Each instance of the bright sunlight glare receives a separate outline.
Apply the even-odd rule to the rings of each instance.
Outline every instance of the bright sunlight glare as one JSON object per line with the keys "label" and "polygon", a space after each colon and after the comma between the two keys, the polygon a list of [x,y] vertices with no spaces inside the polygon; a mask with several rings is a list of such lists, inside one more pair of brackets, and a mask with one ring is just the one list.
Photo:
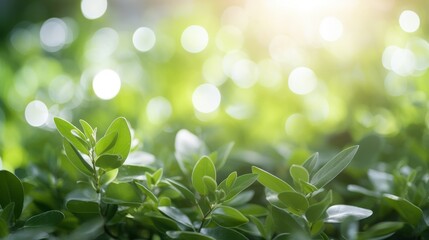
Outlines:
{"label": "bright sunlight glare", "polygon": [[192,102],[195,108],[198,112],[205,113],[210,113],[215,111],[219,107],[221,100],[221,95],[217,87],[216,86],[211,84],[206,83],[197,87],[193,93],[192,98]]}
{"label": "bright sunlight glare", "polygon": [[114,71],[110,69],[105,69],[97,73],[93,80],[93,89],[95,93],[100,99],[107,100],[114,98],[119,92],[121,87],[121,80],[118,74]]}
{"label": "bright sunlight glare", "polygon": [[43,102],[38,100],[34,100],[27,105],[25,109],[25,118],[28,124],[35,127],[39,127],[43,125],[47,122],[49,114],[49,112],[47,106]]}
{"label": "bright sunlight glare", "polygon": [[208,44],[209,38],[207,30],[203,27],[201,26],[194,25],[187,27],[183,32],[181,36],[181,43],[183,47],[187,52],[194,53],[198,53],[202,51],[206,48]]}
{"label": "bright sunlight glare", "polygon": [[420,19],[418,15],[418,14],[413,11],[409,10],[405,10],[400,14],[399,21],[400,26],[403,31],[411,33],[417,31],[420,25]]}
{"label": "bright sunlight glare", "polygon": [[321,22],[319,29],[320,34],[322,38],[326,41],[331,42],[337,41],[342,36],[343,32],[343,25],[341,21],[337,18],[330,16],[329,17],[325,17]]}

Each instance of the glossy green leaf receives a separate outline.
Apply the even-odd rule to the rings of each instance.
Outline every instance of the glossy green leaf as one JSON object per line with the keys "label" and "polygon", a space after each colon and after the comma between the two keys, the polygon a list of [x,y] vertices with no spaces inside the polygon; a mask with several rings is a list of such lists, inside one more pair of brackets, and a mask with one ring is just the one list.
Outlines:
{"label": "glossy green leaf", "polygon": [[152,182],[153,180],[152,184],[157,185],[160,181],[163,175],[163,169],[161,168],[159,169],[152,174]]}
{"label": "glossy green leaf", "polygon": [[214,193],[216,191],[217,185],[216,181],[212,178],[208,176],[203,176],[203,182],[208,193]]}
{"label": "glossy green leaf", "polygon": [[122,165],[123,161],[121,156],[119,155],[107,154],[103,154],[96,159],[95,166],[99,167],[105,170],[106,171],[108,171],[119,168]]}
{"label": "glossy green leaf", "polygon": [[118,170],[118,174],[116,178],[116,181],[121,182],[130,182],[134,180],[146,180],[144,172],[152,172],[155,170],[151,168],[144,166],[124,165],[122,165]]}
{"label": "glossy green leaf", "polygon": [[220,240],[248,240],[248,238],[242,234],[235,230],[221,227],[217,227],[215,228],[203,228],[201,232],[202,233],[215,239]]}
{"label": "glossy green leaf", "polygon": [[314,192],[318,190],[318,188],[310,183],[306,182],[305,182],[301,180],[299,183],[299,184],[301,188],[301,190],[304,194],[308,194]]}
{"label": "glossy green leaf", "polygon": [[227,206],[218,206],[212,213],[212,219],[219,225],[223,227],[235,227],[239,226],[248,222],[248,220],[241,212],[234,208]]}
{"label": "glossy green leaf", "polygon": [[89,139],[92,145],[94,146],[95,144],[96,139],[95,138],[94,130],[90,125],[89,123],[82,119],[79,120],[79,121],[81,125],[85,135],[87,139]]}
{"label": "glossy green leaf", "polygon": [[91,167],[84,159],[79,151],[66,139],[64,139],[63,144],[66,155],[69,160],[72,164],[74,166],[81,172],[88,176],[92,176],[93,169]]}
{"label": "glossy green leaf", "polygon": [[258,175],[257,179],[261,184],[275,192],[279,193],[281,192],[292,191],[296,191],[289,184],[277,177],[266,171],[254,166],[252,166],[252,173],[256,174]]}
{"label": "glossy green leaf", "polygon": [[113,182],[108,185],[105,191],[104,197],[102,199],[103,202],[111,204],[130,205],[130,206],[139,205],[142,203],[142,199],[140,196],[139,191],[136,187],[132,182],[126,183],[127,182],[121,183],[117,183]]}
{"label": "glossy green leaf", "polygon": [[308,182],[309,180],[309,174],[307,170],[303,167],[299,165],[295,165],[295,164],[290,167],[290,173],[293,179],[296,184],[300,183],[300,181]]}
{"label": "glossy green leaf", "polygon": [[405,221],[413,225],[413,226],[417,226],[419,224],[423,217],[423,213],[421,209],[409,201],[403,198],[390,194],[385,194],[384,193],[383,198],[392,208],[394,208]]}
{"label": "glossy green leaf", "polygon": [[125,161],[130,151],[131,147],[131,131],[128,122],[125,118],[121,117],[119,117],[113,121],[107,130],[105,134],[105,136],[106,136],[113,133],[117,133],[117,138],[115,143],[113,147],[110,148],[103,153],[107,154],[116,155],[120,155],[122,163]]}
{"label": "glossy green leaf", "polygon": [[98,201],[98,197],[96,193],[96,192],[91,189],[79,189],[74,191],[67,195],[66,200],[66,207],[70,212],[75,213],[92,213],[96,214],[100,212]]}
{"label": "glossy green leaf", "polygon": [[158,199],[147,187],[140,183],[136,181],[134,181],[134,182],[138,188],[142,191],[144,195],[152,200],[153,202],[158,203]]}
{"label": "glossy green leaf", "polygon": [[317,171],[319,163],[319,153],[317,152],[312,155],[306,160],[304,162],[302,166],[305,168],[306,168],[310,175],[312,175]]}
{"label": "glossy green leaf", "polygon": [[202,195],[206,195],[208,194],[208,190],[205,185],[204,182],[203,177],[206,176],[210,177],[216,180],[216,171],[215,167],[213,163],[207,156],[203,156],[196,164],[192,172],[192,184],[195,189]]}
{"label": "glossy green leaf", "polygon": [[56,117],[55,116],[54,121],[57,128],[57,129],[61,135],[77,149],[82,152],[86,154],[89,154],[88,147],[83,141],[86,139],[78,139],[81,138],[83,137],[81,136],[85,136],[80,130],[69,122],[63,119]]}
{"label": "glossy green leaf", "polygon": [[226,179],[225,182],[226,189],[231,188],[234,184],[236,182],[237,176],[237,172],[235,171],[231,173],[230,173]]}
{"label": "glossy green leaf", "polygon": [[56,210],[52,210],[50,211],[44,212],[37,215],[31,217],[25,222],[24,227],[48,227],[55,226],[61,222],[64,218],[64,214],[60,211]]}
{"label": "glossy green leaf", "polygon": [[371,210],[354,206],[346,205],[334,205],[329,207],[326,211],[327,217],[325,218],[325,222],[330,223],[340,223],[346,220],[347,219],[360,220],[368,217],[372,215],[373,212]]}
{"label": "glossy green leaf", "polygon": [[167,179],[166,181],[175,189],[182,194],[183,197],[187,199],[187,200],[191,202],[196,203],[196,199],[194,195],[191,190],[190,191],[187,187],[180,183],[171,179]]}
{"label": "glossy green leaf", "polygon": [[234,145],[234,143],[232,142],[223,146],[217,150],[218,156],[217,155],[217,160],[215,163],[215,165],[217,169],[221,169],[225,164],[230,153]]}
{"label": "glossy green leaf", "polygon": [[118,139],[118,134],[117,132],[113,132],[108,134],[107,134],[104,136],[96,143],[95,148],[95,152],[97,155],[101,155],[112,148],[116,143]]}
{"label": "glossy green leaf", "polygon": [[305,214],[308,221],[311,222],[315,222],[321,219],[331,203],[332,203],[332,191],[330,190],[324,197],[321,201],[319,201],[312,205],[308,208]]}
{"label": "glossy green leaf", "polygon": [[186,240],[215,240],[217,239],[213,238],[201,233],[185,231],[168,231],[167,234],[171,239]]}
{"label": "glossy green leaf", "polygon": [[252,215],[248,216],[249,220],[255,225],[259,232],[261,236],[265,238],[266,239],[268,239],[272,236],[267,236],[267,233],[265,225],[264,225],[260,219]]}
{"label": "glossy green leaf", "polygon": [[183,224],[188,227],[193,229],[194,227],[191,221],[187,215],[186,215],[180,210],[174,207],[170,207],[162,206],[157,208],[159,209],[160,213],[161,212],[172,219],[181,224]]}
{"label": "glossy green leaf", "polygon": [[272,204],[271,213],[273,220],[274,228],[277,233],[296,233],[307,232],[305,228],[305,223],[303,223],[301,219],[295,218],[289,213],[288,212],[273,205]]}
{"label": "glossy green leaf", "polygon": [[289,211],[295,214],[300,215],[304,214],[307,209],[308,209],[309,205],[308,201],[305,196],[300,193],[296,192],[283,192],[278,194],[278,199],[286,206]]}
{"label": "glossy green leaf", "polygon": [[20,217],[23,207],[24,199],[24,191],[23,186],[21,180],[12,173],[8,171],[4,170],[0,170],[0,206],[5,209],[10,203],[14,202],[14,214],[16,220]]}
{"label": "glossy green leaf", "polygon": [[404,227],[405,223],[403,222],[379,222],[381,223],[377,223],[369,228],[364,231],[366,232],[359,233],[359,239],[375,239],[375,238],[379,239],[383,239],[389,236]]}
{"label": "glossy green leaf", "polygon": [[108,171],[103,173],[100,178],[100,183],[102,186],[106,186],[107,185],[113,181],[114,181],[118,174],[118,169],[113,169],[115,170]]}
{"label": "glossy green leaf", "polygon": [[243,215],[248,216],[257,216],[255,217],[265,216],[268,214],[268,210],[264,207],[260,205],[251,203],[250,203],[237,207],[237,211],[238,209]]}
{"label": "glossy green leaf", "polygon": [[174,231],[181,230],[181,229],[176,221],[175,221],[170,218],[166,217],[160,213],[155,213],[157,214],[152,213],[148,213],[147,216],[154,228],[160,232],[161,233],[165,233],[168,231]]}
{"label": "glossy green leaf", "polygon": [[340,173],[345,169],[352,160],[358,149],[358,146],[354,146],[346,149],[337,154],[335,157],[330,160],[317,171],[311,179],[310,183],[314,185],[320,189],[332,180]]}

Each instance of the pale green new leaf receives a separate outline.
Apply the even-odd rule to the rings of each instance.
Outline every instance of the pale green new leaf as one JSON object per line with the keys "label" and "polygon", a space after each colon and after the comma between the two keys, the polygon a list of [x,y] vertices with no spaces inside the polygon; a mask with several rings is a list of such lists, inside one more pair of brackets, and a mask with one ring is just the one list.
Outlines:
{"label": "pale green new leaf", "polygon": [[205,184],[204,183],[203,177],[206,176],[210,177],[216,181],[216,170],[214,165],[212,161],[207,156],[203,156],[203,157],[199,159],[194,167],[192,174],[192,184],[195,189],[202,195],[207,195],[208,193],[208,189],[207,189]]}
{"label": "pale green new leaf", "polygon": [[294,188],[284,181],[268,172],[259,168],[255,166],[252,166],[252,173],[257,174],[258,176],[257,180],[263,185],[268,188],[277,193],[289,191],[295,191]]}

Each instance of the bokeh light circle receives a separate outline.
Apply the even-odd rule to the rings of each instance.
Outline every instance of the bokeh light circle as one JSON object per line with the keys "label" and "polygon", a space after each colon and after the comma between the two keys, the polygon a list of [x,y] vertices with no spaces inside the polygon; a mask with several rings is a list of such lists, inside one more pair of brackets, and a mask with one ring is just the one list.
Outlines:
{"label": "bokeh light circle", "polygon": [[417,31],[420,25],[420,19],[418,15],[418,14],[413,11],[409,10],[405,10],[400,14],[399,21],[400,26],[403,31],[408,32],[413,32]]}
{"label": "bokeh light circle", "polygon": [[55,52],[63,48],[67,40],[67,36],[69,31],[67,26],[65,22],[58,18],[50,18],[44,22],[40,30],[40,39],[42,46],[46,51]]}
{"label": "bokeh light circle", "polygon": [[114,71],[110,69],[104,69],[96,74],[93,80],[93,89],[95,93],[100,99],[107,100],[114,98],[119,92],[121,87],[121,80],[118,74]]}
{"label": "bokeh light circle", "polygon": [[162,97],[156,97],[151,99],[147,105],[146,111],[148,119],[151,123],[156,124],[165,122],[171,115],[172,113],[172,108],[170,103],[166,98]]}
{"label": "bokeh light circle", "polygon": [[205,113],[210,113],[215,111],[219,107],[221,100],[221,96],[220,92],[216,86],[212,84],[205,83],[197,87],[193,93],[192,98],[192,102],[194,106],[194,107],[198,112]]}
{"label": "bokeh light circle", "polygon": [[206,29],[204,27],[196,25],[191,25],[184,30],[181,36],[181,42],[182,46],[187,52],[194,53],[198,53],[202,51],[207,47],[209,39],[208,33]]}
{"label": "bokeh light circle", "polygon": [[91,20],[99,18],[104,15],[107,9],[107,0],[82,0],[81,3],[81,10],[84,17]]}
{"label": "bokeh light circle", "polygon": [[49,112],[47,106],[43,102],[38,100],[34,100],[27,105],[25,109],[25,118],[28,124],[35,127],[39,127],[43,125],[47,122],[49,116]]}
{"label": "bokeh light circle", "polygon": [[288,85],[291,91],[297,94],[303,95],[307,94],[311,92],[316,88],[317,84],[317,79],[313,71],[310,69],[306,67],[296,67],[290,74],[288,80]]}
{"label": "bokeh light circle", "polygon": [[152,49],[154,46],[156,42],[156,36],[153,30],[147,27],[140,27],[134,32],[132,42],[133,40],[133,44],[136,49],[142,52],[146,52]]}

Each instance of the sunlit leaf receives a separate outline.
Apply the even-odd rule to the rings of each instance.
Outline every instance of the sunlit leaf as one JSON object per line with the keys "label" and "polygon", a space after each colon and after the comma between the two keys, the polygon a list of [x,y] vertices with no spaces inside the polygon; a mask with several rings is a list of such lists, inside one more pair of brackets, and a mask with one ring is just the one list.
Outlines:
{"label": "sunlit leaf", "polygon": [[107,203],[114,204],[131,205],[129,206],[140,205],[142,202],[142,198],[141,198],[137,188],[136,187],[133,183],[117,183],[113,182],[108,185],[105,191],[102,201]]}
{"label": "sunlit leaf", "polygon": [[158,199],[147,187],[136,181],[134,181],[134,182],[139,189],[143,192],[143,194],[149,198],[156,203],[158,202]]}
{"label": "sunlit leaf", "polygon": [[56,210],[52,210],[50,211],[44,212],[37,215],[33,216],[26,220],[24,227],[46,227],[55,226],[61,222],[64,218],[64,214],[60,211]]}
{"label": "sunlit leaf", "polygon": [[332,191],[330,190],[324,197],[321,201],[319,201],[312,205],[308,208],[305,214],[308,221],[311,222],[315,222],[320,219],[321,219],[323,215],[328,208],[329,206],[332,202]]}
{"label": "sunlit leaf", "polygon": [[308,209],[309,205],[308,201],[305,196],[297,192],[281,192],[283,193],[279,193],[278,198],[287,208],[290,211],[295,214],[300,215],[304,214],[307,209]]}
{"label": "sunlit leaf", "polygon": [[92,172],[94,171],[91,167],[84,159],[80,152],[66,139],[64,139],[63,146],[67,157],[72,164],[74,166],[81,172],[88,176],[92,176]]}
{"label": "sunlit leaf", "polygon": [[108,134],[107,134],[104,136],[96,143],[95,148],[95,153],[98,155],[100,155],[111,149],[113,147],[114,147],[117,141],[118,137],[118,133],[117,132],[113,132]]}
{"label": "sunlit leaf", "polygon": [[174,207],[168,207],[162,206],[157,208],[164,214],[177,222],[181,224],[183,224],[191,228],[194,228],[192,223],[190,219],[182,212],[178,209]]}
{"label": "sunlit leaf", "polygon": [[309,172],[311,176],[312,175],[317,171],[319,163],[319,152],[318,154],[317,152],[312,155],[304,162],[302,166],[307,169],[308,173]]}
{"label": "sunlit leaf", "polygon": [[354,206],[346,205],[334,205],[332,206],[331,206],[326,210],[327,216],[325,219],[325,222],[330,223],[340,223],[346,220],[347,219],[360,220],[368,217],[372,215],[373,212],[371,210]]}
{"label": "sunlit leaf", "polygon": [[63,137],[80,151],[86,154],[88,154],[88,146],[82,142],[82,141],[78,139],[82,137],[80,136],[85,136],[80,130],[69,122],[63,119],[56,117],[55,116],[54,121],[58,131]]}
{"label": "sunlit leaf", "polygon": [[192,184],[195,189],[202,195],[206,195],[208,194],[208,190],[205,185],[204,182],[203,177],[206,176],[210,177],[215,180],[216,180],[216,170],[214,165],[212,161],[206,156],[200,158],[194,167],[194,168],[192,172]]}
{"label": "sunlit leaf", "polygon": [[423,217],[423,213],[421,209],[409,201],[403,198],[390,194],[385,194],[384,193],[383,198],[392,208],[394,208],[405,221],[415,226],[419,224]]}
{"label": "sunlit leaf", "polygon": [[124,162],[128,155],[130,151],[131,145],[131,131],[128,122],[125,118],[121,117],[119,117],[113,121],[107,130],[105,134],[105,136],[106,136],[113,133],[117,133],[117,138],[115,143],[113,147],[110,148],[103,153],[107,154],[116,155],[120,155],[121,157],[122,164]]}
{"label": "sunlit leaf", "polygon": [[20,217],[23,207],[24,201],[24,191],[23,186],[19,178],[12,173],[8,171],[4,170],[0,170],[0,206],[5,209],[10,203],[14,203],[14,214],[16,220]]}
{"label": "sunlit leaf", "polygon": [[263,185],[268,188],[278,193],[282,192],[291,191],[295,191],[289,184],[277,177],[266,171],[254,166],[252,166],[252,173],[257,174],[258,176],[257,180]]}
{"label": "sunlit leaf", "polygon": [[196,161],[200,156],[206,154],[207,150],[205,145],[203,141],[201,140],[195,135],[185,129],[181,129],[176,135],[175,142],[175,156],[178,163],[182,171],[186,174],[190,172]]}
{"label": "sunlit leaf", "polygon": [[212,213],[212,218],[215,222],[221,226],[226,227],[235,227],[239,226],[248,222],[248,220],[241,212],[234,208],[226,206],[220,206],[215,209]]}
{"label": "sunlit leaf", "polygon": [[120,155],[107,154],[103,154],[96,159],[95,165],[105,170],[105,171],[109,171],[113,169],[119,168],[122,164],[123,163],[122,158]]}
{"label": "sunlit leaf", "polygon": [[319,188],[321,188],[334,179],[337,175],[343,171],[352,160],[358,149],[358,146],[354,146],[344,150],[339,153],[333,158],[330,160],[317,171],[311,179],[310,183],[314,185]]}

